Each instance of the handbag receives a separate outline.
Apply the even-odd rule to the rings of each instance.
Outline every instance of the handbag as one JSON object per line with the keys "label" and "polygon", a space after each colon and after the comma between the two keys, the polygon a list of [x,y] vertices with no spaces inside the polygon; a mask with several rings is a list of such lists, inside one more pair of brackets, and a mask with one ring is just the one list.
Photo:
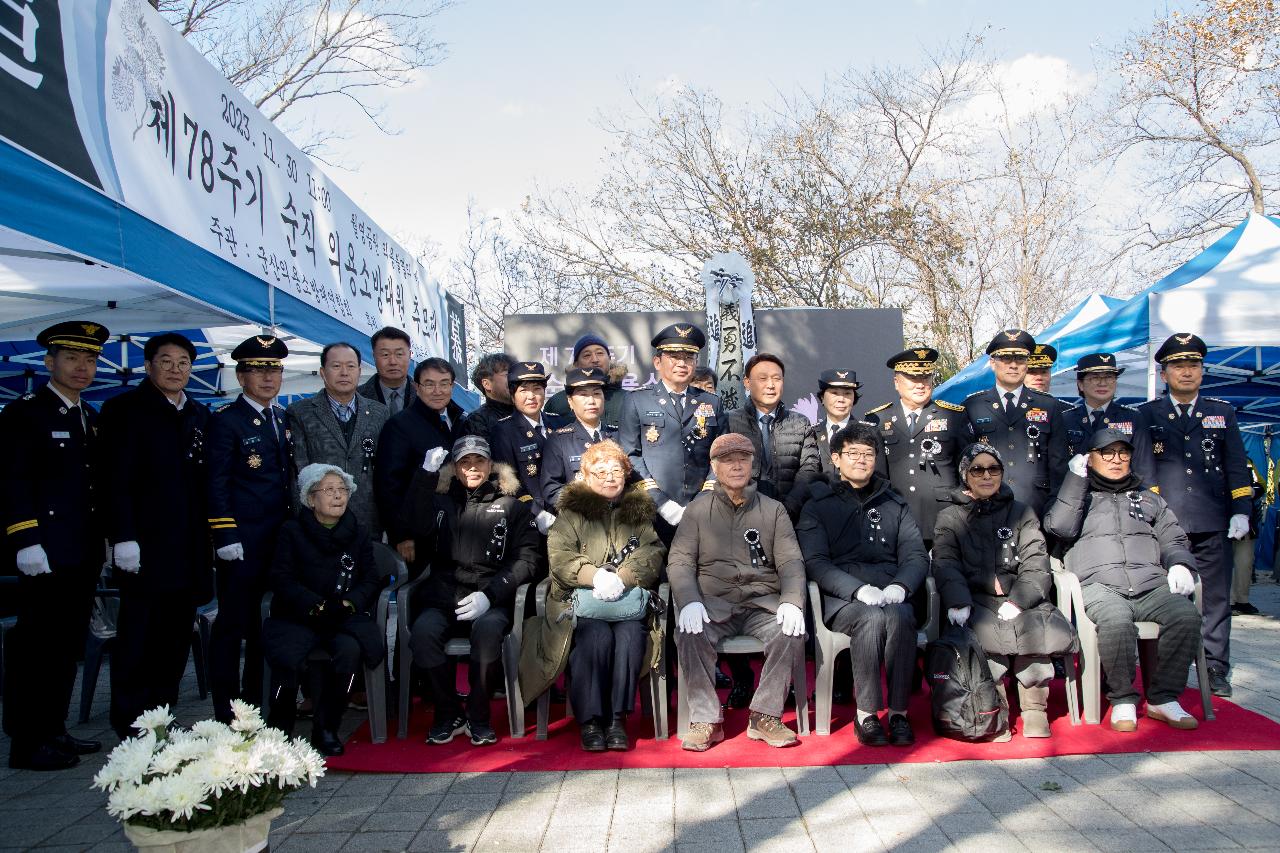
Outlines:
{"label": "handbag", "polygon": [[[574,590],[570,602],[570,609],[574,618],[587,618],[610,622],[616,622],[637,620],[645,617],[649,604],[650,592],[642,587],[632,587],[616,600],[604,601],[594,597],[592,589],[578,588]],[[615,564],[619,563],[639,547],[638,537],[632,536],[619,554],[608,562]]]}

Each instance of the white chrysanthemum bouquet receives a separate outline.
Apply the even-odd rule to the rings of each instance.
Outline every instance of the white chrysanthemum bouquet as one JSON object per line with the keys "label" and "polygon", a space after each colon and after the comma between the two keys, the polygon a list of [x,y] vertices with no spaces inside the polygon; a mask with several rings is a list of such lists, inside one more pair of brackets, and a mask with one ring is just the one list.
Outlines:
{"label": "white chrysanthemum bouquet", "polygon": [[199,721],[189,730],[171,726],[174,719],[166,705],[142,714],[132,725],[140,734],[117,745],[93,781],[94,787],[109,792],[107,812],[127,824],[159,830],[189,832],[235,825],[282,806],[285,795],[307,784],[313,787],[325,771],[324,758],[303,739],[289,739],[283,732],[265,726],[257,708],[238,700],[232,702],[234,720],[229,726],[212,720]]}

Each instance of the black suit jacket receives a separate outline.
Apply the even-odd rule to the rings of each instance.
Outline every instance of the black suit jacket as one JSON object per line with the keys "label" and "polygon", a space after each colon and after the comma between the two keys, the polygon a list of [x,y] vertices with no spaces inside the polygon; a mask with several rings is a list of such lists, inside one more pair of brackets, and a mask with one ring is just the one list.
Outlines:
{"label": "black suit jacket", "polygon": [[437,447],[451,449],[455,440],[462,435],[463,409],[451,400],[445,409],[450,425],[446,431],[437,413],[416,397],[408,407],[388,420],[379,438],[378,459],[374,469],[374,489],[381,518],[387,531],[388,541],[394,545],[413,538],[411,519],[403,517],[410,486],[416,471],[420,469],[426,452]]}

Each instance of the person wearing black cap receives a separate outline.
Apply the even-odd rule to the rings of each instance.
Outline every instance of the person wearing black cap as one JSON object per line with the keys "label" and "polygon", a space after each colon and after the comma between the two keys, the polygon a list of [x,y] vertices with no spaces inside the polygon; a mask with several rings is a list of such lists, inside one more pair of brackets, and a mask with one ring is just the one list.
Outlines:
{"label": "person wearing black cap", "polygon": [[876,426],[883,453],[876,468],[906,500],[916,520],[927,548],[931,547],[935,522],[939,512],[951,503],[950,493],[957,485],[956,464],[964,443],[964,407],[932,398],[938,350],[922,347],[901,351],[887,360],[886,366],[894,371],[893,383],[900,400],[870,409],[861,420]]}
{"label": "person wearing black cap", "polygon": [[[576,341],[572,350],[572,363],[568,370],[576,368],[596,370],[604,378],[603,393],[604,402],[601,417],[605,429],[615,433],[619,429],[622,405],[628,392],[621,385],[627,373],[626,364],[612,362],[608,344],[599,336],[590,332],[583,335]],[[569,400],[570,390],[567,386],[547,400],[544,410],[565,422],[574,416]]]}
{"label": "person wearing black cap", "polygon": [[993,445],[1001,452],[1005,467],[1005,480],[1019,501],[1029,506],[1040,516],[1060,482],[1067,463],[1065,432],[1061,406],[1055,398],[1024,386],[1029,357],[1036,344],[1030,334],[1020,328],[999,331],[987,348],[995,376],[995,387],[973,393],[964,402],[967,439]]}
{"label": "person wearing black cap", "polygon": [[828,369],[819,374],[818,395],[823,408],[823,415],[813,429],[821,473],[828,476],[836,470],[831,461],[830,441],[837,432],[849,425],[853,408],[858,403],[861,383],[857,381],[856,372],[850,369]]}
{"label": "person wearing black cap", "polygon": [[[443,745],[465,731],[475,747],[494,744],[498,738],[490,723],[490,703],[501,658],[501,643],[513,624],[513,604],[517,587],[533,578],[538,559],[538,538],[528,495],[520,495],[520,483],[510,466],[492,461],[488,442],[479,436],[459,437],[449,454],[443,447],[429,450],[415,475],[408,501],[416,543],[430,567],[429,576],[411,592],[411,647],[414,665],[424,668],[432,686],[437,708],[426,743]],[[469,693],[464,713],[457,696],[454,664],[444,651],[448,638],[462,636],[470,639]]]}
{"label": "person wearing black cap", "polygon": [[544,504],[554,515],[560,492],[564,487],[578,478],[582,456],[586,449],[604,439],[613,439],[616,434],[601,422],[606,407],[603,389],[605,383],[604,372],[597,368],[571,368],[566,373],[565,384],[569,405],[574,417],[573,423],[555,429],[548,438],[544,447],[540,480]]}
{"label": "person wearing black cap", "polygon": [[710,445],[724,430],[724,417],[720,399],[690,386],[698,353],[705,345],[705,334],[696,325],[675,323],[659,331],[650,342],[656,351],[652,361],[660,381],[629,394],[623,406],[618,441],[631,458],[635,470],[657,505],[660,517],[655,523],[660,538],[668,546],[687,505],[710,478]]}
{"label": "person wearing black cap", "polygon": [[1044,530],[1069,546],[1065,555],[1065,569],[1079,577],[1085,611],[1097,627],[1097,646],[1111,708],[1110,725],[1115,731],[1132,732],[1137,728],[1135,677],[1137,637],[1135,621],[1157,622],[1159,629],[1155,664],[1146,695],[1146,716],[1177,729],[1195,729],[1199,724],[1177,701],[1184,688],[1188,669],[1195,655],[1201,620],[1190,598],[1196,586],[1191,567],[1197,563],[1186,536],[1169,504],[1130,467],[1135,449],[1130,436],[1118,430],[1104,429],[1092,435],[1089,453],[1073,456],[1061,489],[1044,516]]}
{"label": "person wearing black cap", "polygon": [[1138,413],[1136,409],[1115,402],[1118,380],[1125,368],[1118,367],[1114,353],[1093,353],[1081,357],[1076,364],[1076,384],[1082,399],[1081,404],[1067,410],[1064,416],[1069,456],[1087,451],[1092,435],[1102,429],[1113,428],[1132,436]]}
{"label": "person wearing black cap", "polygon": [[[231,700],[241,697],[261,706],[262,662],[260,635],[260,606],[278,531],[290,513],[292,489],[292,444],[287,413],[273,402],[280,391],[287,345],[272,335],[257,335],[244,340],[231,353],[242,394],[210,417],[207,453],[209,484],[208,519],[216,552],[215,577],[219,611],[212,630],[210,645],[210,683],[216,720],[228,722],[232,719]],[[242,640],[245,645],[243,683],[240,669]]]}
{"label": "person wearing black cap", "polygon": [[495,352],[481,356],[471,374],[472,384],[482,392],[485,402],[466,416],[462,426],[462,434],[479,436],[488,439],[494,424],[515,412],[507,379],[509,369],[515,362],[514,357],[504,352]]}
{"label": "person wearing black cap", "polygon": [[493,460],[510,465],[515,470],[524,493],[532,497],[532,508],[539,532],[545,535],[554,520],[553,508],[545,501],[540,478],[547,438],[553,425],[544,421],[543,412],[548,375],[543,365],[537,362],[515,362],[509,367],[507,381],[515,409],[514,414],[495,423],[491,429],[490,442]]}
{"label": "person wearing black cap", "polygon": [[1051,396],[1052,370],[1057,358],[1057,349],[1051,345],[1038,343],[1033,346],[1028,358],[1028,365],[1025,380],[1025,386]]}
{"label": "person wearing black cap", "polygon": [[1233,555],[1229,540],[1248,536],[1252,489],[1243,443],[1232,404],[1200,395],[1207,344],[1196,335],[1178,332],[1166,340],[1154,355],[1169,394],[1140,406],[1133,437],[1135,448],[1134,469],[1151,488],[1159,490],[1188,536],[1203,586],[1204,645],[1210,671],[1211,689],[1216,696],[1230,696],[1230,594],[1233,572]]}
{"label": "person wearing black cap", "polygon": [[48,384],[0,408],[0,443],[10,451],[10,459],[0,475],[0,525],[4,526],[6,553],[19,572],[15,597],[17,622],[5,638],[3,729],[10,736],[9,767],[18,769],[55,770],[76,766],[80,755],[99,751],[101,743],[72,737],[64,726],[90,616],[95,585],[102,566],[104,528],[93,482],[100,457],[96,412],[80,397],[95,378],[98,357],[110,333],[104,326],[88,321],[67,321],[43,330],[36,341],[47,350],[43,363],[50,376]]}
{"label": "person wearing black cap", "polygon": [[131,725],[145,711],[165,704],[176,708],[180,683],[186,668],[195,609],[213,598],[212,543],[208,521],[208,470],[205,447],[210,414],[206,406],[184,394],[197,353],[194,344],[183,335],[170,332],[148,338],[143,349],[146,378],[138,386],[104,402],[100,423],[103,480],[113,497],[103,506],[114,567],[113,579],[121,594],[112,659],[110,724],[122,739],[136,734]]}

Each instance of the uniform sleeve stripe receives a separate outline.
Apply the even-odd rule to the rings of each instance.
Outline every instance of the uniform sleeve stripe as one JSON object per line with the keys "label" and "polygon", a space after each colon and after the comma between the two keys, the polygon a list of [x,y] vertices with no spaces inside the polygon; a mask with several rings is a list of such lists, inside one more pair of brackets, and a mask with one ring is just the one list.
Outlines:
{"label": "uniform sleeve stripe", "polygon": [[228,522],[234,522],[235,519],[231,517],[227,517],[223,518],[208,518],[209,523]]}
{"label": "uniform sleeve stripe", "polygon": [[234,529],[237,525],[234,523],[223,523],[221,524],[212,524],[211,527],[213,529]]}
{"label": "uniform sleeve stripe", "polygon": [[38,525],[38,520],[33,519],[9,525],[6,529],[6,535],[12,535],[21,531],[37,527]]}
{"label": "uniform sleeve stripe", "polygon": [[1252,487],[1247,486],[1234,489],[1231,493],[1231,499],[1238,499],[1251,496],[1252,492]]}

